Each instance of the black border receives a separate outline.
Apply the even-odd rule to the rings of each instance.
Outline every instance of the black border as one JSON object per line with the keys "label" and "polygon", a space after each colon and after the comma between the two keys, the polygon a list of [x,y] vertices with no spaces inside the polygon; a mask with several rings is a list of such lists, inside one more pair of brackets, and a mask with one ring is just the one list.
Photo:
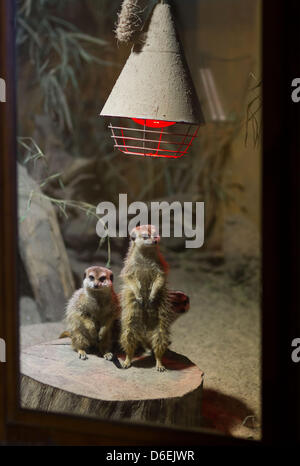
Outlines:
{"label": "black border", "polygon": [[300,105],[292,102],[291,95],[291,83],[294,78],[300,76],[300,44],[298,39],[299,33],[300,5],[297,0],[283,1],[263,1],[263,165],[262,231],[263,271],[263,297],[262,302],[263,320],[263,437],[265,441],[280,445],[299,441],[300,403],[300,367],[291,361],[291,340],[300,335],[299,281],[299,251],[300,237],[299,225],[300,201],[299,197],[300,175],[299,166],[300,144]]}

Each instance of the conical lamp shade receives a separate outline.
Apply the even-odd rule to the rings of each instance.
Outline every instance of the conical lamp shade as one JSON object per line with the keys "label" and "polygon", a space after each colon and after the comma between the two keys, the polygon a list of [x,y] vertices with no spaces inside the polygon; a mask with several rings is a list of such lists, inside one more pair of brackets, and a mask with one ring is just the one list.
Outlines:
{"label": "conical lamp shade", "polygon": [[130,55],[101,112],[101,116],[121,117],[170,121],[198,125],[204,122],[201,109],[177,33],[169,4],[161,4],[155,5],[146,32],[142,33],[133,48]]}

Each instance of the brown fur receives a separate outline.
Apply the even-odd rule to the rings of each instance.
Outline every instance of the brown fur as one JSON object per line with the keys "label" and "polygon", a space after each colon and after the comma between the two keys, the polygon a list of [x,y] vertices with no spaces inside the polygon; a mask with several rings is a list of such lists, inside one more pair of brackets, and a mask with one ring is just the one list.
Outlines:
{"label": "brown fur", "polygon": [[169,344],[169,329],[172,318],[171,317],[170,305],[166,283],[168,267],[158,248],[159,237],[156,233],[155,227],[148,225],[136,227],[131,233],[131,244],[121,274],[122,281],[121,302],[122,311],[121,320],[121,333],[120,342],[126,354],[126,358],[123,364],[124,369],[130,367],[133,356],[138,345],[152,348],[156,359],[156,367],[158,371],[165,371],[161,361],[163,355]]}
{"label": "brown fur", "polygon": [[94,350],[98,352],[106,359],[112,359],[112,328],[114,323],[119,317],[119,310],[118,299],[114,291],[112,283],[113,275],[109,269],[98,266],[92,266],[85,270],[83,283],[83,287],[75,292],[67,304],[66,312],[67,332],[62,333],[61,337],[70,335],[72,340],[72,348],[79,353],[79,358],[87,359],[86,353]]}
{"label": "brown fur", "polygon": [[[178,319],[182,315],[188,312],[190,308],[190,303],[189,298],[183,291],[178,291],[170,290],[168,293],[168,298],[170,303],[171,319],[172,323]],[[112,332],[113,336],[113,344],[118,343],[120,338],[120,324],[118,319],[114,323]],[[64,338],[71,337],[71,333],[67,331],[63,331],[58,338]],[[117,294],[116,296],[118,305],[119,307],[120,294]]]}

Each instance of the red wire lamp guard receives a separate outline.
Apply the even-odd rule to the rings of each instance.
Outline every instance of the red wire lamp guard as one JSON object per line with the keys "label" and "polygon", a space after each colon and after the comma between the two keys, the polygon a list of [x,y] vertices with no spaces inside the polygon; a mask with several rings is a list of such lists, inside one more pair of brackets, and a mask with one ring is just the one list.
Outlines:
{"label": "red wire lamp guard", "polygon": [[204,121],[200,105],[176,30],[170,7],[167,3],[158,3],[154,8],[145,30],[141,33],[132,49],[131,53],[101,112],[101,116],[117,118],[117,123],[109,123],[114,146],[125,154],[153,157],[180,158],[187,153],[198,131],[199,127]]}
{"label": "red wire lamp guard", "polygon": [[114,147],[118,149],[125,154],[130,155],[137,155],[157,157],[178,158],[186,154],[198,132],[199,126],[186,125],[174,122],[170,122],[157,120],[148,120],[131,118],[136,123],[135,127],[127,126],[114,126],[110,123],[108,127],[111,131],[114,142]]}

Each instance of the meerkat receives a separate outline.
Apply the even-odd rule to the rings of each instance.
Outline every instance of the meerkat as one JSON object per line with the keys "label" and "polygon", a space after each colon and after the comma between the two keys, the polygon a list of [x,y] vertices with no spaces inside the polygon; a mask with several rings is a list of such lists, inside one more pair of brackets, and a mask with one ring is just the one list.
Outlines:
{"label": "meerkat", "polygon": [[113,356],[112,351],[112,331],[114,323],[119,317],[119,305],[117,296],[113,288],[113,275],[112,271],[104,267],[96,266],[91,266],[85,270],[83,280],[83,287],[75,292],[69,301],[66,308],[66,314],[67,332],[62,333],[61,337],[70,335],[72,342],[72,348],[77,351],[80,359],[87,360],[87,352],[91,350],[97,350],[106,360],[111,360]]}
{"label": "meerkat", "polygon": [[172,323],[176,321],[180,316],[188,312],[190,308],[190,301],[189,296],[187,296],[184,292],[180,291],[176,291],[170,290],[168,293],[170,305],[171,305],[171,321]]}
{"label": "meerkat", "polygon": [[[170,318],[170,322],[173,323],[182,315],[188,312],[190,308],[190,300],[188,295],[181,291],[170,290],[168,293],[171,314]],[[114,321],[112,332],[113,344],[114,346],[119,342],[120,338],[120,323],[119,318]],[[70,331],[64,331],[60,334],[59,338],[71,337]],[[120,309],[120,303],[119,305],[120,298],[120,293],[112,296],[116,299],[118,308]]]}
{"label": "meerkat", "polygon": [[143,225],[133,229],[130,235],[131,243],[121,272],[122,286],[120,297],[122,311],[121,318],[121,330],[120,343],[126,355],[122,368],[129,368],[137,346],[141,345],[145,348],[152,348],[156,361],[156,369],[161,372],[166,370],[162,363],[162,358],[169,344],[170,325],[172,320],[170,300],[166,282],[167,278],[168,266],[160,252],[158,245],[160,238],[154,226],[150,225]]}

